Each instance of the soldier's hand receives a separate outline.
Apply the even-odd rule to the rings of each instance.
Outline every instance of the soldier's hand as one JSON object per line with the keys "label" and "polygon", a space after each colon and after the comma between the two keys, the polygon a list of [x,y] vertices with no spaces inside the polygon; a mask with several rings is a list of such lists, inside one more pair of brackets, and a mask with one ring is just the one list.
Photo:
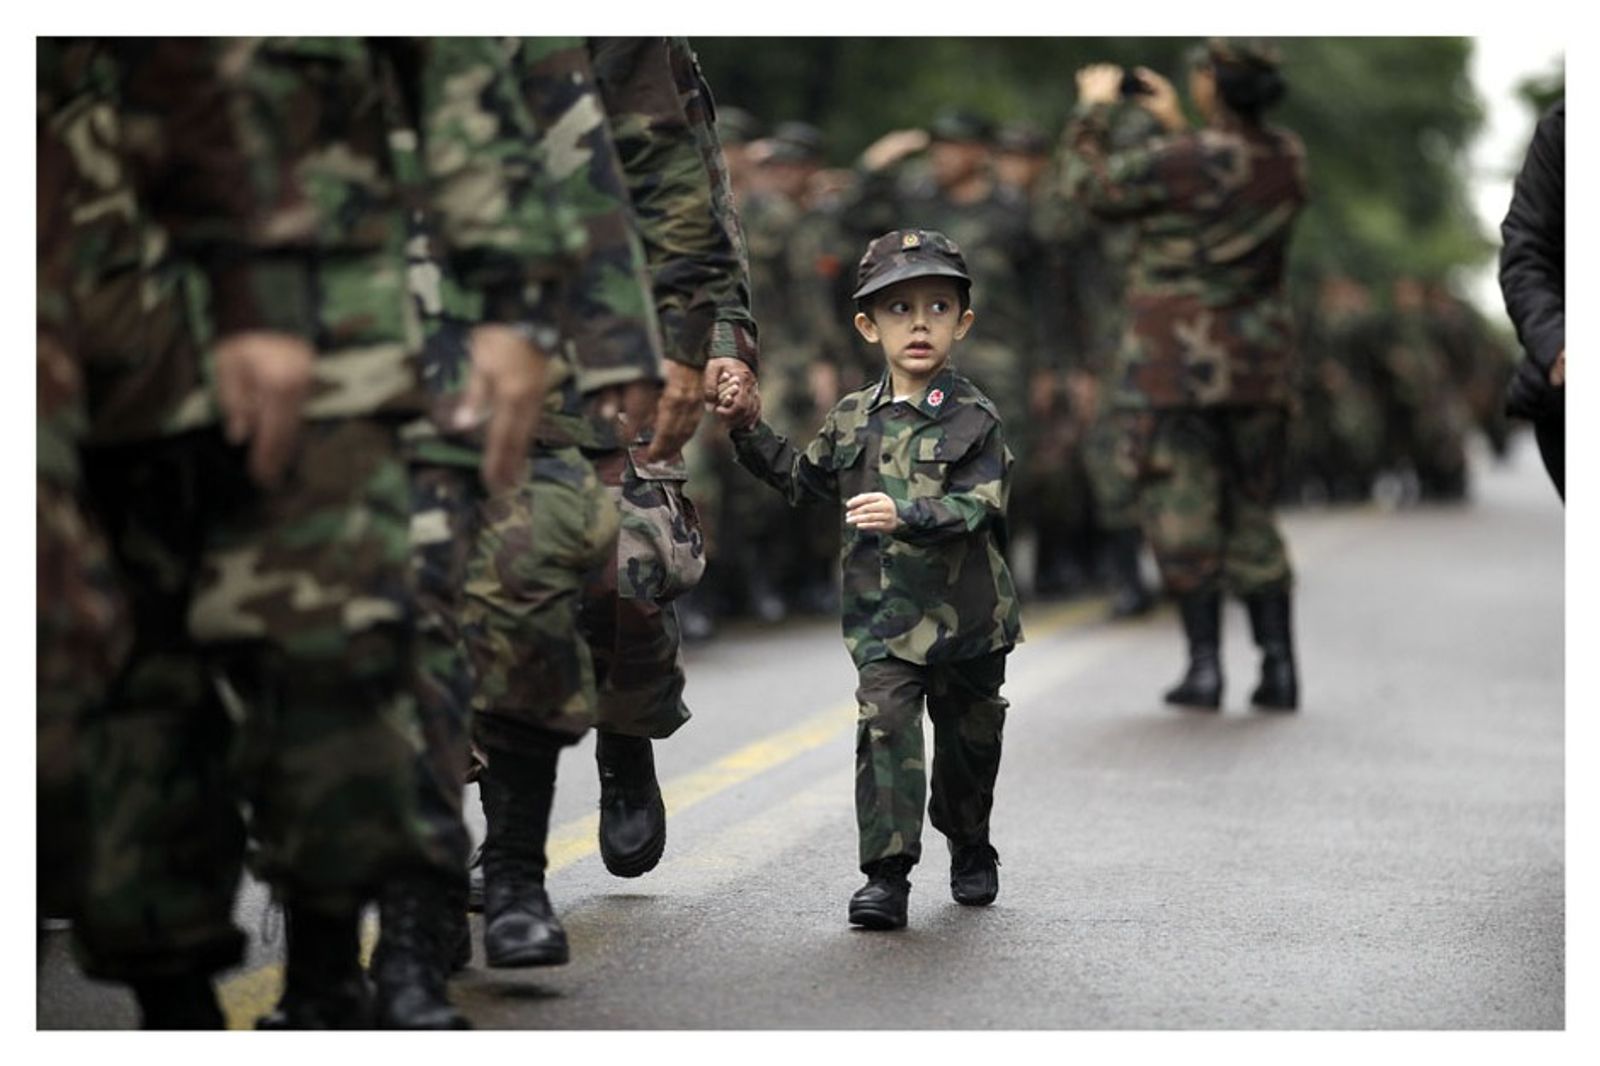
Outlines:
{"label": "soldier's hand", "polygon": [[867,532],[892,533],[902,525],[895,503],[892,498],[880,492],[857,495],[846,501],[845,522]]}
{"label": "soldier's hand", "polygon": [[249,440],[247,465],[251,476],[262,486],[277,486],[293,455],[305,400],[312,382],[315,353],[307,341],[289,334],[264,331],[232,333],[221,338],[216,345],[216,387],[227,439],[236,445]]}
{"label": "soldier's hand", "polygon": [[1178,132],[1186,129],[1188,125],[1175,89],[1169,80],[1148,67],[1138,67],[1137,72],[1141,81],[1149,87],[1150,92],[1136,98],[1139,105],[1150,111],[1168,132]]}
{"label": "soldier's hand", "polygon": [[931,140],[930,134],[922,128],[890,131],[864,150],[860,159],[868,171],[879,171],[888,167],[910,155],[927,147]]}
{"label": "soldier's hand", "polygon": [[1099,403],[1099,391],[1098,382],[1093,375],[1082,371],[1074,371],[1069,373],[1067,380],[1067,388],[1077,419],[1085,424],[1092,422],[1097,415]]}
{"label": "soldier's hand", "polygon": [[1114,103],[1119,99],[1122,76],[1122,68],[1114,64],[1093,64],[1079,69],[1076,74],[1076,79],[1079,101],[1085,105],[1108,103]]}
{"label": "soldier's hand", "polygon": [[653,438],[646,456],[652,461],[660,461],[677,455],[697,430],[704,412],[703,377],[700,369],[669,360],[665,363],[666,383],[657,403]]}
{"label": "soldier's hand", "polygon": [[508,326],[491,324],[474,327],[470,339],[471,369],[464,394],[455,416],[456,429],[471,429],[487,420],[481,475],[490,492],[503,492],[518,485],[523,478],[529,447],[536,429],[546,388],[547,355],[520,332]]}
{"label": "soldier's hand", "polygon": [[1558,355],[1557,359],[1552,365],[1548,378],[1549,382],[1553,387],[1560,388],[1564,386],[1565,370],[1565,352],[1564,347]]}
{"label": "soldier's hand", "polygon": [[743,361],[729,357],[719,357],[708,360],[704,373],[703,381],[706,403],[714,408],[715,413],[730,429],[742,429],[751,427],[760,418],[760,396],[755,375]]}

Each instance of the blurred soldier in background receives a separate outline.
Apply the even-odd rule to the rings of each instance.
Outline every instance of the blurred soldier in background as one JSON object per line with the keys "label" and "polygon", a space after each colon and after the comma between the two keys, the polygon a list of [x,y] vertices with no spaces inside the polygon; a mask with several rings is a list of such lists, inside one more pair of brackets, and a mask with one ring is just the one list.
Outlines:
{"label": "blurred soldier in background", "polygon": [[1343,274],[1329,274],[1318,281],[1314,308],[1305,316],[1300,338],[1296,388],[1299,406],[1290,430],[1290,480],[1296,489],[1291,498],[1322,498],[1339,504],[1367,500],[1382,464],[1384,443],[1384,408],[1376,378],[1376,358],[1381,341],[1382,325],[1365,285]]}
{"label": "blurred soldier in background", "polygon": [[1171,134],[1138,148],[1115,151],[1110,142],[1110,116],[1125,80],[1121,68],[1100,64],[1078,72],[1079,102],[1070,141],[1081,162],[1073,188],[1091,210],[1108,218],[1138,220],[1140,227],[1129,294],[1129,326],[1118,359],[1116,405],[1126,412],[1130,460],[1139,485],[1144,523],[1168,587],[1179,596],[1190,661],[1182,681],[1165,695],[1168,703],[1214,710],[1221,701],[1220,634],[1222,593],[1231,590],[1245,601],[1262,658],[1262,675],[1251,701],[1263,709],[1290,710],[1299,702],[1290,626],[1291,567],[1271,510],[1279,486],[1291,392],[1292,319],[1282,288],[1291,224],[1307,197],[1304,150],[1294,135],[1263,123],[1262,114],[1286,89],[1272,48],[1213,39],[1193,60],[1188,87],[1207,128],[1190,133],[1171,84],[1145,67],[1135,73],[1141,101]]}
{"label": "blurred soldier in background", "polygon": [[[1083,163],[1072,151],[1067,127],[1050,185],[1056,194],[1050,201],[1058,216],[1051,229],[1059,235],[1062,287],[1054,304],[1069,310],[1064,328],[1072,339],[1066,373],[1067,392],[1076,419],[1084,425],[1082,452],[1098,528],[1105,546],[1106,572],[1110,579],[1113,618],[1134,617],[1147,612],[1154,602],[1139,571],[1142,544],[1137,487],[1117,453],[1122,434],[1114,406],[1116,354],[1126,322],[1124,299],[1126,281],[1137,238],[1137,225],[1096,216],[1072,196]],[[1148,110],[1123,100],[1108,115],[1110,145],[1117,150],[1138,146],[1159,132],[1160,126]]]}
{"label": "blurred soldier in background", "polygon": [[1497,340],[1475,308],[1457,295],[1442,280],[1425,284],[1429,323],[1437,346],[1444,355],[1452,383],[1461,397],[1470,424],[1481,432],[1495,458],[1504,458],[1509,445],[1509,426],[1503,411],[1503,395],[1515,366],[1515,360],[1508,348]]}
{"label": "blurred soldier in background", "polygon": [[1456,503],[1467,495],[1467,472],[1464,440],[1468,422],[1467,410],[1453,382],[1447,359],[1431,326],[1425,284],[1415,277],[1401,277],[1392,285],[1392,311],[1379,352],[1380,390],[1386,402],[1389,429],[1388,462],[1414,473],[1421,500]]}

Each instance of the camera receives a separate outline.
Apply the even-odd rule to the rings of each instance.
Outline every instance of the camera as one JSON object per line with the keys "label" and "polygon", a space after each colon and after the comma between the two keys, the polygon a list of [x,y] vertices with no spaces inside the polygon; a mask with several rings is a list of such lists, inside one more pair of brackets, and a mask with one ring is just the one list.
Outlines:
{"label": "camera", "polygon": [[1129,98],[1141,95],[1151,95],[1154,91],[1147,83],[1142,80],[1136,72],[1130,69],[1123,72],[1120,87],[1120,94],[1122,98]]}

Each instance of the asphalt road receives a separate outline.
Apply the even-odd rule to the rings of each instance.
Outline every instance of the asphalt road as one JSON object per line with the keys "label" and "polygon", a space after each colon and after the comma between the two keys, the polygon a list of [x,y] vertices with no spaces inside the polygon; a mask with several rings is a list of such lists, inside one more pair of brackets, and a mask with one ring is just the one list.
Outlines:
{"label": "asphalt road", "polygon": [[[734,633],[691,652],[688,698],[696,718],[656,751],[670,810],[668,851],[658,870],[630,882],[608,876],[594,849],[595,779],[590,741],[564,756],[551,848],[550,890],[572,939],[573,962],[552,970],[490,971],[476,963],[450,986],[479,1028],[672,1029],[1559,1029],[1565,1025],[1563,512],[1525,439],[1506,466],[1477,465],[1474,501],[1458,508],[1304,510],[1285,518],[1299,580],[1296,607],[1304,708],[1290,717],[1248,711],[1256,661],[1242,608],[1230,606],[1225,622],[1226,709],[1218,716],[1172,711],[1158,697],[1182,668],[1177,620],[1169,610],[1132,625],[1100,622],[1098,604],[1042,605],[1027,614],[1027,642],[1012,656],[1006,693],[1012,702],[993,826],[1003,865],[998,903],[977,911],[950,902],[944,844],[927,829],[906,931],[867,934],[846,925],[845,903],[858,884],[852,804],[852,668],[832,621]],[[55,934],[38,975],[40,1028],[126,1027],[136,1020],[126,993],[82,980]],[[257,888],[241,893],[241,920],[256,935],[251,960],[223,986],[231,1018],[242,1025],[274,1000],[280,936]]]}

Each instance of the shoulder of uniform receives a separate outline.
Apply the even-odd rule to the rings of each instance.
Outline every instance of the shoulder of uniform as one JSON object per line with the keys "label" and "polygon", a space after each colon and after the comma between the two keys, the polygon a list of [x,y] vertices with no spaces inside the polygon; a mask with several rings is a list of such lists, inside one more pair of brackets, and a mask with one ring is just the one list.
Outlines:
{"label": "shoulder of uniform", "polygon": [[997,407],[971,380],[958,373],[952,376],[951,389],[952,397],[961,408],[970,408],[981,412],[994,422],[1002,421]]}

